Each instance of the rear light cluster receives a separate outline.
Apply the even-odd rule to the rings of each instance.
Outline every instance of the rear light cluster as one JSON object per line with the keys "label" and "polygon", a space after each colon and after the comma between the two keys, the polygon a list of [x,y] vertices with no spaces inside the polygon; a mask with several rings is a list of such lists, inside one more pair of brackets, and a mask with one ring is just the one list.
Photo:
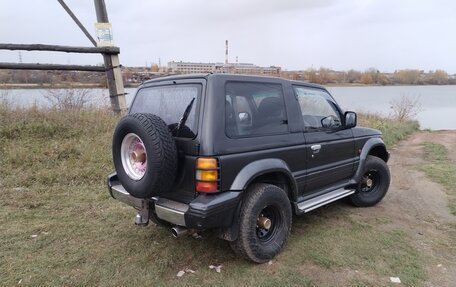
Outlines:
{"label": "rear light cluster", "polygon": [[204,193],[214,193],[220,191],[220,171],[218,159],[210,157],[202,157],[197,159],[196,164],[196,191]]}

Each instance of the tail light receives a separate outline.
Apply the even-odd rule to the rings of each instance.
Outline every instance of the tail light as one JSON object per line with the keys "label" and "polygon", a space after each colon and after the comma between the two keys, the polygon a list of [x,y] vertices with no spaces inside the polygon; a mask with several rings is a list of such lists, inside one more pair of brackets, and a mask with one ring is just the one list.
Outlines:
{"label": "tail light", "polygon": [[214,193],[220,191],[220,172],[219,163],[217,158],[207,157],[199,157],[196,162],[196,191],[206,193]]}

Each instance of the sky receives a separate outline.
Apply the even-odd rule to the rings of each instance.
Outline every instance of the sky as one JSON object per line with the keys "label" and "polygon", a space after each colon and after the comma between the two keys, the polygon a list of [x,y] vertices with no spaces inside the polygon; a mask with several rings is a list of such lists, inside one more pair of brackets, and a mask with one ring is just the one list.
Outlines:
{"label": "sky", "polygon": [[[252,63],[263,66],[279,66],[286,70],[300,70],[324,67],[337,70],[364,70],[375,68],[383,72],[393,72],[397,69],[413,69],[428,70],[443,69],[452,74],[456,72],[456,1],[448,0],[231,0],[105,0],[112,25],[115,44],[121,48],[120,61],[124,66],[142,66],[160,62],[164,65],[170,61],[223,62],[225,58],[225,40],[229,40],[229,62],[235,62],[237,56],[241,63]],[[92,45],[56,0],[0,0],[0,43],[32,43],[88,46]],[[23,51],[21,55],[22,61],[32,63],[97,64],[102,62],[101,55],[89,55]],[[96,18],[93,0],[65,0],[67,4],[94,36]],[[19,62],[19,51],[0,51],[0,62]]]}

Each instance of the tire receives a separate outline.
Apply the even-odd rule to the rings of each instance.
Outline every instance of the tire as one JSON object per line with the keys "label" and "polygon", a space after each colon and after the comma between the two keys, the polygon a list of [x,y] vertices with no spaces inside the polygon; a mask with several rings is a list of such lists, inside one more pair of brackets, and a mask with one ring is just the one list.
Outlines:
{"label": "tire", "polygon": [[[267,262],[280,252],[288,237],[291,229],[292,219],[292,212],[290,202],[285,192],[276,186],[268,184],[254,184],[248,190],[241,207],[239,222],[239,237],[234,241],[230,242],[231,247],[235,253],[254,262],[259,263]],[[271,226],[268,230],[258,226],[260,217],[262,214],[271,220]]]}
{"label": "tire", "polygon": [[176,177],[177,169],[177,151],[175,142],[165,122],[159,117],[155,115],[138,113],[129,115],[120,120],[114,133],[112,149],[114,164],[119,180],[126,190],[133,196],[139,198],[148,198],[161,195],[169,191],[173,185]]}
{"label": "tire", "polygon": [[[386,163],[381,159],[377,157],[369,155],[366,159],[365,170],[363,177],[360,182],[357,189],[356,193],[350,196],[351,203],[358,207],[368,207],[373,206],[380,202],[386,194],[388,190],[390,183],[390,172],[388,167]],[[368,181],[370,178],[371,182]]]}

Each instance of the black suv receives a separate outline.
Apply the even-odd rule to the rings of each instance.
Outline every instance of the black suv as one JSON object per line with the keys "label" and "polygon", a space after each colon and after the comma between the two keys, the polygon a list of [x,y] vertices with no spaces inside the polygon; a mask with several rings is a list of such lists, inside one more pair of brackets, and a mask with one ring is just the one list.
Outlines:
{"label": "black suv", "polygon": [[113,136],[113,158],[116,172],[108,177],[109,191],[112,197],[137,209],[136,224],[145,225],[151,220],[158,225],[171,227],[174,236],[210,229],[216,230],[221,238],[228,241],[235,252],[255,262],[266,262],[276,255],[284,245],[290,232],[293,213],[302,214],[347,196],[355,206],[372,206],[381,201],[389,188],[390,178],[387,163],[389,156],[379,130],[356,127],[357,117],[355,112],[343,112],[327,90],[319,85],[276,78],[221,74],[164,77],[146,82],[140,86],[131,104],[128,115],[120,120]]}

